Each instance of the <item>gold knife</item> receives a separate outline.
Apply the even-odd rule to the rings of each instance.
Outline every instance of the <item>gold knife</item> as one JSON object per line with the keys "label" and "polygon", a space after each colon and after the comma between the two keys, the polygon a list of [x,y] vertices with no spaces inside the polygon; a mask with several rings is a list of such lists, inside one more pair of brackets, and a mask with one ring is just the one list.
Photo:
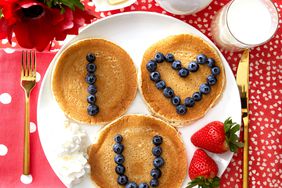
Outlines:
{"label": "gold knife", "polygon": [[248,148],[249,146],[248,141],[249,137],[248,133],[249,123],[249,49],[246,49],[243,53],[243,54],[239,63],[236,78],[240,93],[241,99],[242,117],[244,125],[244,139],[243,158],[243,188],[248,188]]}

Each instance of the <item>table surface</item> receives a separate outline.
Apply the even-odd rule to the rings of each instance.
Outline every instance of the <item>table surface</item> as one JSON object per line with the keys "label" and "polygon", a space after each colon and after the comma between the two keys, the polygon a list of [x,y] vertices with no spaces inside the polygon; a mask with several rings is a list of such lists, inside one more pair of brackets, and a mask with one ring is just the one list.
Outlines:
{"label": "table surface", "polygon": [[[0,40],[0,74],[1,76],[0,83],[0,187],[64,187],[51,168],[46,158],[42,149],[36,128],[36,113],[37,99],[41,81],[48,66],[58,49],[65,42],[57,42],[53,44],[50,51],[42,52],[38,53],[37,58],[38,65],[37,72],[37,84],[31,95],[31,171],[32,181],[21,179],[22,171],[23,135],[24,103],[24,93],[20,86],[20,68],[21,50],[14,41],[11,46],[7,40]],[[281,73],[282,63],[282,38],[281,19],[279,28],[275,36],[267,43],[261,46],[251,50],[250,57],[250,147],[249,166],[249,183],[250,187],[281,187],[282,181],[282,167],[281,163],[282,155],[282,138],[281,134],[282,128],[282,100],[282,77]],[[132,11],[146,11],[157,12],[174,16],[179,19],[190,24],[205,34],[210,37],[210,27],[211,19],[221,7],[229,1],[227,0],[215,0],[205,9],[199,13],[187,16],[176,16],[166,12],[162,9],[152,0],[138,0],[135,4],[124,9],[107,12],[102,12],[96,13],[97,17],[103,17],[121,12]],[[242,187],[242,150],[240,150],[233,158],[221,179],[221,187]],[[233,53],[222,51],[235,74],[240,59],[241,53]],[[275,4],[278,9],[281,18],[282,1],[278,0],[274,0]],[[91,2],[86,5],[92,7],[93,11],[95,10]]]}

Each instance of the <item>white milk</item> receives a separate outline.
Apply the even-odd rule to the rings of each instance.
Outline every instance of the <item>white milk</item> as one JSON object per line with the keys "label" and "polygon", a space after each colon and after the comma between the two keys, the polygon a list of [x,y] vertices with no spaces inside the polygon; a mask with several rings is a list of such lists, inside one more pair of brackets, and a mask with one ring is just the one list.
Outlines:
{"label": "white milk", "polygon": [[232,51],[239,51],[243,49],[248,48],[254,47],[265,42],[273,35],[277,28],[278,22],[278,16],[276,10],[274,6],[270,0],[234,0],[220,10],[213,20],[211,30],[213,37],[217,44],[223,48]]}
{"label": "white milk", "polygon": [[229,9],[227,16],[227,22],[230,30],[233,35],[240,41],[246,44],[259,44],[269,39],[269,37],[273,34],[271,30],[271,13],[265,5],[261,1],[255,0],[237,0],[232,3]]}

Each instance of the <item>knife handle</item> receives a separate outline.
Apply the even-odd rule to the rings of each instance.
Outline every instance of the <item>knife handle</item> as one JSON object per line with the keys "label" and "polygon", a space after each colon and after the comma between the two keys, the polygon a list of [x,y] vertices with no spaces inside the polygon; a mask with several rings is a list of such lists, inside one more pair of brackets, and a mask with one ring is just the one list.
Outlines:
{"label": "knife handle", "polygon": [[248,153],[249,146],[249,142],[248,144],[249,137],[248,139],[249,135],[248,131],[249,125],[249,119],[248,115],[244,117],[243,116],[244,130],[244,140],[243,157],[243,188],[248,188],[248,162],[249,162],[248,158],[249,152]]}

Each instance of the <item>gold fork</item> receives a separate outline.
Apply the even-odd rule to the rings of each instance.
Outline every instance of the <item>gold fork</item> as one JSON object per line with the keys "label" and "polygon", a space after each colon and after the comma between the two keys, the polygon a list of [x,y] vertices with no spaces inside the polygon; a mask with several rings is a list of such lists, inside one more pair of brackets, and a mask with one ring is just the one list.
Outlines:
{"label": "gold fork", "polygon": [[30,94],[32,90],[36,84],[36,52],[34,51],[22,51],[21,70],[21,87],[24,89],[25,93],[25,111],[24,132],[24,147],[23,168],[23,174],[25,175],[29,175],[30,173],[30,136],[29,138],[30,130]]}

